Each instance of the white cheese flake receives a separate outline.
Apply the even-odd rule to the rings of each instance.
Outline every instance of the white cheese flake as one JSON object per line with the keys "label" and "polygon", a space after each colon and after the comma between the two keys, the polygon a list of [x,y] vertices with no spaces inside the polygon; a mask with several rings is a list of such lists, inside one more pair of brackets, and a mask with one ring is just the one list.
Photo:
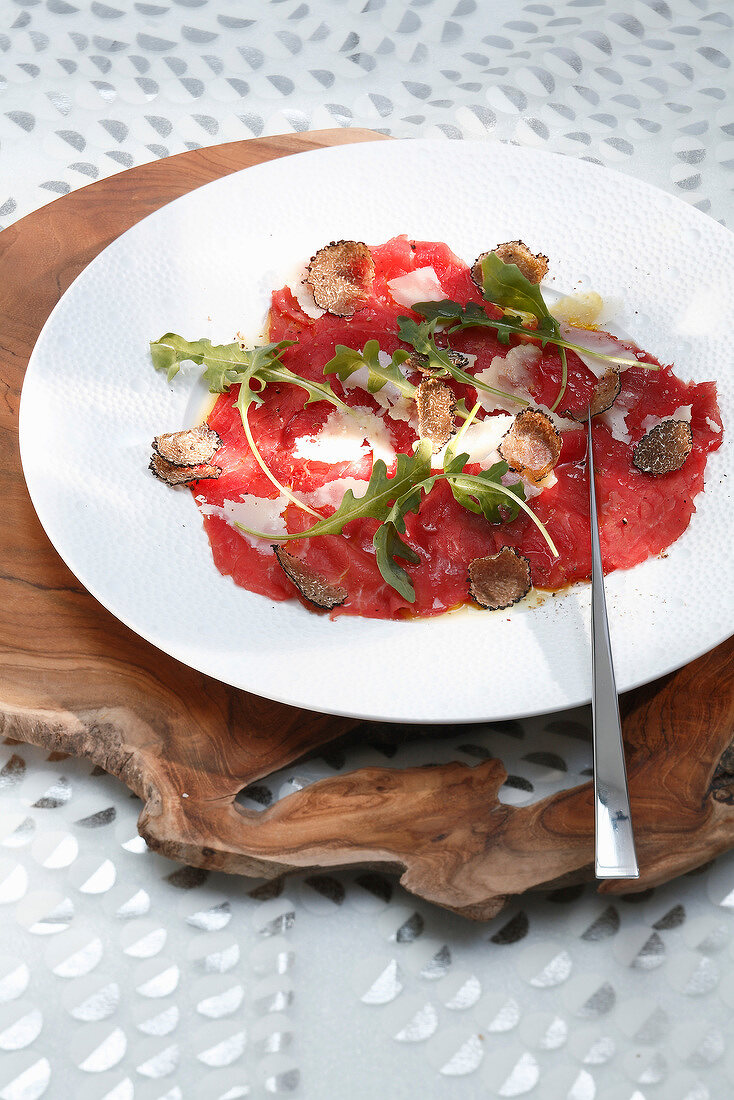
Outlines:
{"label": "white cheese flake", "polygon": [[390,437],[389,430],[383,419],[370,409],[354,407],[351,415],[340,409],[333,409],[322,428],[315,435],[296,438],[293,454],[294,458],[317,461],[329,464],[358,461],[371,451],[375,460],[382,459],[388,467],[395,461],[396,455]]}
{"label": "white cheese flake", "polygon": [[[624,359],[623,363],[614,364],[622,371],[639,363],[634,353],[624,346],[620,340],[603,331],[591,330],[576,327],[562,322],[559,327],[562,338],[568,342],[585,349]],[[605,359],[601,359],[596,356],[576,351],[578,356],[596,378],[600,378],[614,365]]]}
{"label": "white cheese flake", "polygon": [[286,279],[286,284],[293,294],[302,310],[306,315],[315,320],[323,316],[326,311],[316,305],[311,291],[305,282],[307,275],[307,261],[297,264]]}
{"label": "white cheese flake", "polygon": [[546,405],[536,403],[532,406],[539,411],[544,413],[551,421],[556,429],[560,432],[574,430],[578,430],[580,426],[578,422],[570,418],[564,417],[553,411]]}
{"label": "white cheese flake", "polygon": [[[507,398],[493,395],[482,389],[478,389],[478,400],[482,408],[489,412],[500,409],[513,413],[518,412],[523,406],[523,402],[533,402],[528,387],[531,380],[530,369],[537,363],[541,354],[540,349],[533,345],[518,345],[510,349],[506,356],[494,356],[489,366],[475,375],[477,379],[485,384],[508,394]],[[520,400],[512,400],[513,395]]]}
{"label": "white cheese flake", "polygon": [[689,423],[691,422],[692,405],[685,405],[675,409],[673,413],[665,417],[647,416],[642,422],[641,426],[644,433],[648,432],[660,424],[665,420],[670,420],[683,421]]}
{"label": "white cheese flake", "polygon": [[[534,345],[518,345],[510,349],[506,356],[494,356],[489,367],[477,373],[475,377],[486,384],[512,395],[507,398],[490,394],[486,390],[478,389],[478,400],[481,407],[488,411],[501,409],[517,414],[524,406],[523,401],[547,415],[558,431],[578,429],[578,424],[569,418],[563,417],[546,406],[534,401],[529,389],[531,378],[530,371],[540,358],[542,352]],[[512,396],[519,398],[513,401]]]}
{"label": "white cheese flake", "polygon": [[391,419],[408,423],[417,431],[418,422],[416,405],[414,401],[401,395],[396,402],[388,407],[387,412]]}
{"label": "white cheese flake", "polygon": [[265,498],[243,493],[240,500],[225,499],[223,506],[205,503],[201,505],[200,510],[205,515],[218,516],[238,531],[251,546],[266,554],[270,554],[270,547],[266,541],[249,535],[235,525],[240,524],[251,529],[261,531],[267,536],[280,536],[288,533],[283,514],[289,503],[288,499],[281,494],[274,498]]}
{"label": "white cheese flake", "polygon": [[428,265],[388,281],[387,285],[393,298],[397,304],[409,307],[418,302],[439,301],[446,299],[446,294],[433,267]]}
{"label": "white cheese flake", "polygon": [[457,444],[451,439],[443,449],[432,457],[432,469],[442,469],[447,447],[451,448],[457,454],[469,454],[468,463],[478,463],[482,469],[487,469],[499,460],[498,447],[503,437],[510,429],[515,417],[507,414],[499,414],[471,423]]}
{"label": "white cheese flake", "polygon": [[[541,494],[544,489],[550,488],[557,484],[557,478],[553,470],[547,476],[538,483],[534,483],[524,478],[520,478],[523,484],[526,501],[531,499]],[[512,471],[510,471],[503,479],[503,483],[510,485],[517,481],[518,475]]]}
{"label": "white cheese flake", "polygon": [[710,417],[706,417],[706,422],[709,428],[714,432],[718,434],[721,433],[722,429],[721,425],[720,425]]}
{"label": "white cheese flake", "polygon": [[351,490],[356,500],[363,497],[367,489],[368,481],[351,477],[345,477],[332,480],[320,486],[307,495],[307,501],[313,508],[321,508],[329,506],[336,510],[339,506],[347,490]]}
{"label": "white cheese flake", "polygon": [[627,444],[631,443],[631,437],[628,430],[626,422],[626,416],[630,410],[623,404],[617,401],[614,405],[599,416],[599,420],[608,427],[614,439]]}

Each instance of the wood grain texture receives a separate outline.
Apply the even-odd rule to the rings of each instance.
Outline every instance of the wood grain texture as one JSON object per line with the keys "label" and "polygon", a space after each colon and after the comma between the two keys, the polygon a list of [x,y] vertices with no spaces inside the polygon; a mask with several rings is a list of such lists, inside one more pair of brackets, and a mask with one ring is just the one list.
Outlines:
{"label": "wood grain texture", "polygon": [[[342,129],[241,142],[187,153],[116,175],[59,199],[0,233],[0,463],[4,506],[0,515],[0,731],[7,737],[88,758],[122,780],[144,801],[139,828],[151,847],[172,858],[203,867],[272,878],[294,869],[370,865],[400,873],[403,884],[416,894],[476,919],[495,916],[508,896],[542,885],[592,876],[593,812],[591,783],[522,808],[503,806],[497,796],[507,773],[497,759],[472,767],[457,763],[410,769],[369,768],[316,783],[257,814],[234,802],[240,789],[350,730],[356,723],[270,702],[223,685],[181,665],[144,642],[105,611],[77,582],[51,547],[32,509],[19,464],[17,423],[21,384],[32,347],[52,307],[87,263],[126,228],[181,194],[230,172],[283,155],[344,142],[379,139],[380,134]],[[642,874],[637,883],[604,883],[603,891],[642,889],[693,868],[734,844],[734,645],[731,641],[681,671],[622,699],[632,802]]]}

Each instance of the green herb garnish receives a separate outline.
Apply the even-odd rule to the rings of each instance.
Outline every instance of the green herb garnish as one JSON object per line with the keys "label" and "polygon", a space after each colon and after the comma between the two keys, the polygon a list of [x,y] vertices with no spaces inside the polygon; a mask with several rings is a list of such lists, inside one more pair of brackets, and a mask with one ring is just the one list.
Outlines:
{"label": "green herb garnish", "polygon": [[[495,252],[488,252],[482,259],[480,264],[482,275],[484,297],[504,310],[506,315],[527,313],[536,318],[537,326],[533,331],[555,340],[560,340],[560,326],[549,311],[538,285],[530,282],[515,264],[505,264]],[[550,411],[556,410],[566,390],[568,374],[566,348],[559,344],[562,367],[561,386]]]}
{"label": "green herb garnish", "polygon": [[[513,521],[518,516],[525,497],[523,484],[521,480],[509,486],[503,486],[502,479],[509,471],[509,465],[504,461],[500,461],[476,475],[463,475],[462,472],[469,458],[466,453],[450,458],[444,467],[454,497],[464,508],[477,514],[482,514],[487,521],[493,524]],[[504,491],[509,490],[510,496]]]}
{"label": "green herb garnish", "polygon": [[[451,376],[454,380],[524,406],[530,403],[525,399],[490,386],[463,370],[453,359],[449,353],[451,349],[438,346],[435,341],[436,326],[443,317],[435,317],[419,323],[405,316],[398,317],[400,339],[414,348],[417,353],[426,357],[429,369],[438,375]],[[414,306],[415,311],[420,312],[423,306]]]}
{"label": "green herb garnish", "polygon": [[323,369],[324,375],[335,374],[343,382],[362,367],[367,367],[368,373],[367,391],[371,394],[378,392],[388,383],[394,385],[402,395],[414,399],[417,387],[408,381],[400,370],[400,365],[410,358],[410,353],[400,348],[393,353],[390,363],[384,365],[379,362],[379,345],[377,340],[371,340],[366,343],[362,352],[340,344],[336,344],[334,357],[326,363]]}
{"label": "green herb garnish", "polygon": [[150,345],[153,364],[157,370],[166,370],[169,383],[176,375],[182,362],[189,361],[205,367],[202,377],[207,382],[211,393],[223,393],[236,383],[252,388],[252,381],[259,383],[261,388],[253,391],[253,400],[262,403],[262,389],[269,383],[286,383],[298,386],[308,393],[306,404],[321,400],[327,400],[338,408],[351,413],[350,407],[335,394],[329,382],[319,383],[298,375],[282,364],[279,357],[286,348],[293,345],[295,341],[283,341],[244,349],[238,342],[215,346],[207,339],[190,342],[170,332]]}
{"label": "green herb garnish", "polygon": [[[317,522],[304,531],[276,537],[236,524],[240,529],[252,536],[279,542],[341,533],[352,520],[370,518],[380,521],[373,538],[378,568],[384,580],[409,602],[415,602],[415,592],[410,577],[398,561],[419,565],[420,557],[401,537],[406,531],[405,516],[419,511],[422,498],[430,492],[437,480],[448,480],[455,499],[464,507],[496,524],[513,520],[523,509],[537,525],[555,556],[557,551],[546,529],[525,503],[522,482],[507,487],[500,481],[509,469],[504,461],[477,475],[463,473],[469,454],[454,455],[449,448],[443,472],[431,474],[431,442],[420,440],[413,454],[398,454],[395,474],[389,478],[384,460],[375,460],[364,495],[358,499],[347,489],[337,510],[330,517],[322,517],[278,481],[267,466],[254,441],[248,419],[249,406],[263,404],[265,387],[271,383],[288,383],[306,390],[306,403],[323,400],[353,415],[354,411],[334,393],[328,381],[320,383],[299,376],[283,365],[279,358],[291,341],[247,349],[237,343],[215,346],[208,340],[190,342],[171,332],[150,344],[155,369],[166,371],[169,382],[176,376],[183,362],[191,361],[205,368],[202,375],[212,393],[226,393],[233,384],[240,387],[236,402],[248,443],[257,462],[274,486],[290,501],[317,518]],[[371,339],[361,352],[337,344],[335,356],[325,365],[324,374],[335,374],[343,381],[364,365],[368,370],[368,392],[376,393],[389,381],[406,397],[414,397],[416,389],[399,370],[410,354],[399,348],[384,367],[379,361],[379,344]],[[400,318],[400,337],[428,358],[430,366],[472,386],[480,384],[451,360],[448,350],[435,345],[436,320],[417,324],[408,318]],[[466,422],[455,440],[457,444],[480,406],[468,413],[462,402],[459,412]],[[494,394],[515,399],[512,395],[483,386]]]}
{"label": "green herb garnish", "polygon": [[[511,336],[522,336],[538,339],[543,347],[548,343],[579,353],[585,354],[615,364],[629,366],[633,363],[628,357],[612,355],[574,344],[561,338],[554,338],[541,333],[536,329],[529,329],[520,321],[506,316],[501,319],[491,319],[477,303],[469,302],[465,307],[451,299],[438,302],[415,303],[411,308],[428,321],[444,322],[448,326],[445,330],[448,335],[468,328],[485,327],[495,330],[501,343],[508,344]],[[658,369],[655,364],[637,362],[634,364],[647,369]]]}
{"label": "green herb garnish", "polygon": [[[538,285],[530,283],[515,264],[504,264],[495,253],[488,253],[481,262],[485,300],[495,304],[504,311],[504,317],[497,319],[489,318],[483,308],[472,301],[465,306],[452,300],[418,303],[410,307],[427,322],[435,326],[444,323],[446,335],[469,328],[486,327],[495,331],[501,343],[509,344],[511,336],[523,336],[538,340],[543,348],[549,343],[559,348],[562,366],[561,388],[550,410],[555,412],[567,389],[568,373],[566,350],[588,355],[613,364],[630,366],[630,358],[622,356],[615,356],[580,346],[562,338],[559,324],[549,311]],[[643,368],[657,370],[655,364],[639,363]],[[528,319],[535,319],[536,327],[528,327]],[[521,404],[520,399],[510,396]]]}
{"label": "green herb garnish", "polygon": [[280,362],[280,354],[294,342],[287,341],[246,349],[237,342],[215,346],[207,339],[190,342],[176,334],[168,333],[150,345],[152,359],[156,370],[165,370],[169,382],[176,376],[183,362],[190,361],[205,368],[202,377],[207,383],[211,393],[225,393],[233,385],[241,386],[235,404],[239,412],[247,441],[259,466],[274,486],[296,506],[314,516],[320,515],[279,482],[265,462],[253,438],[248,418],[249,407],[253,404],[263,404],[265,387],[270,383],[286,383],[298,386],[307,392],[306,405],[322,399],[351,414],[353,410],[335,394],[328,382],[318,383],[297,375]]}
{"label": "green herb garnish", "polygon": [[419,555],[399,536],[405,532],[405,516],[410,512],[418,512],[422,497],[428,494],[438,480],[448,480],[457,501],[472,512],[481,513],[493,524],[515,519],[521,509],[525,511],[540,530],[554,555],[559,554],[545,527],[525,503],[522,488],[504,486],[500,479],[508,470],[507,464],[501,461],[479,475],[470,475],[462,472],[469,455],[463,454],[452,459],[449,467],[439,473],[431,474],[431,447],[429,441],[421,440],[413,455],[398,454],[396,474],[388,479],[386,465],[381,459],[376,461],[364,495],[356,499],[351,489],[347,490],[339,507],[332,516],[323,518],[305,531],[275,537],[237,524],[246,534],[276,542],[287,542],[321,535],[341,534],[345,526],[353,520],[369,518],[379,520],[380,524],[373,538],[378,568],[385,581],[411,603],[415,601],[415,591],[408,575],[396,559],[419,564]]}

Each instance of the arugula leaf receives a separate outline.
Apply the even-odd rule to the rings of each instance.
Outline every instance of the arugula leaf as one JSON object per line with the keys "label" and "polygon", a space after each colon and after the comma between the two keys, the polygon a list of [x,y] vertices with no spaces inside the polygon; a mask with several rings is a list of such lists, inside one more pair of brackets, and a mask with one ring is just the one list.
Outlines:
{"label": "arugula leaf", "polygon": [[[190,342],[176,334],[168,333],[150,345],[153,364],[157,370],[166,370],[169,382],[175,377],[184,361],[190,361],[205,367],[202,376],[212,393],[224,393],[236,384],[249,387],[251,401],[262,403],[262,391],[267,383],[289,383],[304,389],[308,395],[305,404],[324,399],[342,409],[349,408],[333,391],[328,382],[316,382],[296,374],[280,362],[280,355],[294,341],[285,341],[243,349],[238,342],[215,346],[207,339]],[[254,389],[251,384],[254,380],[260,383],[261,389]]]}
{"label": "arugula leaf", "polygon": [[464,327],[469,327],[470,320],[474,320],[477,325],[487,324],[494,328],[494,324],[487,316],[483,308],[475,302],[468,302],[465,307],[450,298],[438,301],[419,302],[412,305],[411,309],[429,321],[435,319],[440,322],[455,322],[463,318],[465,322]]}
{"label": "arugula leaf", "polygon": [[336,407],[351,413],[351,409],[333,391],[329,382],[316,382],[298,375],[280,362],[280,355],[294,341],[282,341],[252,348],[243,348],[238,341],[227,345],[213,345],[207,338],[191,342],[174,333],[168,333],[150,345],[154,367],[158,370],[166,370],[169,382],[175,377],[183,362],[191,361],[205,368],[202,375],[212,393],[225,393],[235,384],[240,387],[235,406],[239,412],[245,434],[252,453],[258,464],[273,485],[295,505],[315,516],[320,515],[280,483],[267,466],[253,438],[247,415],[252,404],[262,404],[267,383],[290,383],[306,391],[306,405],[314,401],[327,400]]}
{"label": "arugula leaf", "polygon": [[324,367],[323,374],[336,374],[343,382],[359,369],[366,366],[368,371],[368,380],[367,389],[370,394],[374,394],[383,388],[386,383],[393,383],[403,396],[410,398],[415,397],[416,387],[407,380],[399,368],[409,357],[409,353],[402,349],[394,351],[390,364],[382,365],[379,360],[379,345],[377,340],[371,340],[366,343],[362,352],[340,344],[336,345],[334,357]]}
{"label": "arugula leaf", "polygon": [[538,325],[537,332],[556,337],[560,335],[558,323],[549,311],[541,293],[540,286],[529,281],[515,264],[504,263],[495,252],[488,252],[482,260],[481,265],[484,298],[510,313],[530,314],[536,318]]}
{"label": "arugula leaf", "polygon": [[239,528],[251,535],[281,542],[330,534],[341,534],[345,526],[355,519],[366,518],[379,519],[380,525],[373,538],[378,567],[385,580],[409,602],[414,602],[415,594],[408,574],[395,562],[396,557],[417,565],[420,561],[416,552],[401,539],[399,533],[405,533],[404,515],[409,511],[418,511],[422,493],[430,491],[435,479],[431,477],[431,444],[427,441],[421,441],[413,454],[398,454],[395,476],[388,478],[385,462],[380,459],[374,462],[371,476],[363,497],[355,498],[351,488],[346,491],[338,508],[332,516],[323,518],[304,531],[281,536],[277,539],[239,524]]}
{"label": "arugula leaf", "polygon": [[434,482],[430,479],[396,500],[382,523],[373,536],[377,565],[384,580],[411,604],[415,601],[415,591],[409,575],[397,562],[398,558],[416,565],[421,563],[419,555],[400,537],[400,533],[405,533],[405,515],[410,511],[418,513],[420,507],[422,490],[427,493]]}
{"label": "arugula leaf", "polygon": [[271,382],[276,383],[286,382],[305,390],[308,395],[304,405],[322,400],[326,400],[336,407],[353,414],[353,410],[335,394],[329,382],[316,382],[296,374],[284,366],[274,365],[260,368],[255,372],[254,377],[265,383]]}
{"label": "arugula leaf", "polygon": [[[525,500],[524,486],[521,480],[509,486],[503,486],[502,479],[509,471],[509,465],[504,461],[500,461],[473,477],[472,483],[468,483],[449,476],[447,478],[454,497],[464,508],[477,514],[482,514],[487,521],[493,524],[515,521],[521,510],[520,502]],[[444,468],[447,474],[462,474],[469,456],[464,454],[451,457]],[[513,495],[508,496],[506,490]]]}
{"label": "arugula leaf", "polygon": [[417,485],[431,477],[431,446],[429,441],[425,440],[420,442],[414,454],[398,454],[396,472],[392,478],[387,478],[387,469],[383,460],[379,459],[374,462],[372,472],[364,495],[356,499],[351,489],[346,491],[338,509],[329,517],[324,518],[303,532],[282,537],[287,540],[329,534],[340,534],[345,526],[354,519],[371,518],[384,522],[394,502]]}
{"label": "arugula leaf", "polygon": [[[476,303],[471,303],[463,313],[468,322],[494,328],[501,342],[508,343],[510,334],[534,334],[541,342],[541,347],[550,341],[559,347],[562,366],[562,379],[560,388],[551,411],[557,408],[567,388],[567,362],[565,344],[561,337],[559,324],[549,311],[538,284],[531,283],[515,264],[504,263],[495,252],[488,252],[481,261],[481,265],[484,298],[501,308],[505,314],[503,321],[492,323]],[[530,328],[526,323],[528,317],[535,319],[536,327]],[[441,319],[447,319],[444,312]]]}
{"label": "arugula leaf", "polygon": [[451,299],[438,302],[417,303],[410,308],[429,321],[450,323],[446,331],[448,335],[471,327],[485,327],[493,329],[497,334],[501,343],[509,344],[511,336],[522,335],[532,335],[534,330],[528,330],[519,319],[508,318],[496,319],[489,318],[484,310],[477,303],[469,302],[465,307]]}
{"label": "arugula leaf", "polygon": [[[180,363],[187,360],[195,361],[198,365],[202,364],[206,349],[202,346],[200,351],[195,349],[196,345],[190,344],[181,337],[173,333],[167,333],[158,340],[150,342],[150,349],[154,368],[159,371],[166,370],[169,383],[175,377],[180,368]],[[199,341],[198,345],[210,344],[209,341]]]}
{"label": "arugula leaf", "polygon": [[[495,331],[501,344],[509,344],[511,335],[537,338],[543,347],[549,343],[560,348],[591,356],[615,364],[630,366],[629,356],[615,356],[578,345],[559,337],[555,338],[537,330],[527,328],[520,319],[515,319],[506,316],[501,319],[493,319],[488,317],[483,309],[476,303],[470,302],[464,307],[459,303],[449,299],[438,302],[415,303],[411,308],[428,321],[436,320],[447,324],[446,333],[450,335],[455,332],[475,327],[487,327]],[[643,362],[634,363],[644,369],[659,369],[656,365]]]}
{"label": "arugula leaf", "polygon": [[[560,555],[550,535],[544,525],[526,503],[515,494],[510,487],[506,487],[499,483],[495,483],[495,491],[502,493],[515,502],[528,516],[537,527],[555,557]],[[476,475],[462,473],[453,475],[439,474],[436,478],[452,476],[459,487],[468,489],[477,488],[482,494],[486,488],[481,478]]]}
{"label": "arugula leaf", "polygon": [[418,323],[406,316],[398,316],[399,336],[402,341],[411,345],[419,355],[427,357],[429,367],[449,372],[453,365],[448,354],[448,349],[437,346],[435,342],[435,332],[438,320]]}
{"label": "arugula leaf", "polygon": [[156,370],[166,370],[169,382],[176,376],[182,363],[188,361],[205,366],[204,377],[209,384],[211,392],[222,393],[241,379],[234,377],[244,372],[255,372],[270,364],[293,341],[284,341],[244,350],[237,341],[227,345],[214,345],[207,339],[188,341],[174,333],[168,333],[150,344],[151,356]]}
{"label": "arugula leaf", "polygon": [[[435,332],[438,321],[445,318],[436,315],[429,321],[417,323],[409,317],[402,316],[398,318],[400,340],[411,344],[418,353],[427,356],[429,368],[438,368],[439,372],[450,375],[454,380],[503,398],[524,406],[529,404],[527,400],[488,385],[462,369],[452,358],[449,353],[450,349],[438,347],[435,342]],[[423,305],[411,307],[420,313]],[[462,307],[455,303],[450,303],[461,311]],[[486,315],[480,310],[483,318],[487,321]],[[478,309],[475,303],[471,304]]]}

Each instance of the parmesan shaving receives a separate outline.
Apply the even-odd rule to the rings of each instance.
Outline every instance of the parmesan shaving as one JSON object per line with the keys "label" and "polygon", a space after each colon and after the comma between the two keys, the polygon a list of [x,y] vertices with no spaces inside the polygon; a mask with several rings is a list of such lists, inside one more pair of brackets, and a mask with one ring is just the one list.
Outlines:
{"label": "parmesan shaving", "polygon": [[617,403],[600,415],[598,419],[608,427],[614,439],[627,444],[631,443],[631,437],[627,428],[626,419],[629,409],[618,401]]}
{"label": "parmesan shaving", "polygon": [[479,404],[487,412],[499,409],[512,413],[517,412],[522,406],[523,401],[532,402],[532,396],[527,388],[530,382],[529,368],[536,364],[541,354],[540,349],[533,345],[519,345],[510,349],[506,356],[494,356],[489,367],[477,373],[475,377],[486,385],[516,396],[518,400],[493,395],[482,389],[477,390]]}
{"label": "parmesan shaving", "polygon": [[[382,409],[386,411],[394,420],[400,420],[417,424],[414,402],[404,397],[389,381],[378,391],[370,395]],[[358,388],[368,393],[369,369],[364,364],[351,374],[341,383],[346,390]],[[381,349],[378,354],[378,361],[384,368],[392,362],[392,356]],[[399,368],[404,377],[408,375],[402,364]]]}
{"label": "parmesan shaving", "polygon": [[285,282],[296,299],[301,310],[310,318],[316,320],[323,316],[326,311],[316,305],[311,291],[305,282],[307,274],[306,263],[301,263]]}
{"label": "parmesan shaving", "polygon": [[439,301],[445,300],[447,296],[432,266],[416,269],[404,275],[389,281],[387,285],[393,298],[397,304],[409,307],[418,302]]}
{"label": "parmesan shaving", "polygon": [[337,510],[347,490],[351,490],[355,499],[363,497],[368,484],[367,480],[350,477],[345,477],[332,480],[320,486],[308,494],[307,501],[314,508],[330,507]]}
{"label": "parmesan shaving", "polygon": [[553,411],[548,406],[538,403],[534,403],[532,407],[543,413],[550,419],[557,431],[562,432],[568,430],[578,430],[579,426],[578,422],[570,418],[564,417]]}
{"label": "parmesan shaving", "polygon": [[577,423],[552,411],[546,406],[535,402],[528,388],[531,380],[530,369],[537,363],[542,353],[536,345],[518,345],[510,349],[506,356],[494,356],[489,367],[479,372],[475,376],[480,382],[516,396],[518,400],[496,396],[482,389],[477,389],[477,398],[482,408],[488,412],[501,409],[513,414],[518,412],[524,407],[523,400],[549,417],[557,431],[578,429]]}
{"label": "parmesan shaving", "polygon": [[289,503],[288,499],[281,494],[274,498],[265,498],[243,493],[239,501],[225,499],[223,506],[206,503],[199,505],[203,515],[217,516],[236,529],[251,546],[265,554],[270,554],[270,547],[264,540],[250,535],[235,526],[239,525],[263,532],[267,536],[278,537],[288,533],[283,514]]}
{"label": "parmesan shaving", "polygon": [[[474,421],[466,430],[457,444],[452,448],[458,454],[469,454],[468,464],[478,463],[482,469],[487,469],[500,459],[497,448],[502,439],[512,425],[514,416],[506,414],[500,414],[495,416],[489,416],[481,421]],[[443,468],[446,450],[453,443],[450,441],[432,460],[432,469],[437,470]]]}
{"label": "parmesan shaving", "polygon": [[510,470],[503,478],[503,484],[510,486],[517,483],[518,479],[522,482],[526,501],[538,496],[546,489],[551,488],[557,484],[557,478],[553,470],[544,478],[536,484],[523,477],[514,471]]}
{"label": "parmesan shaving", "polygon": [[417,432],[417,419],[415,402],[401,395],[396,402],[387,408],[387,414],[394,420],[409,423]]}
{"label": "parmesan shaving", "polygon": [[692,407],[691,405],[677,407],[672,414],[664,417],[648,416],[643,420],[641,425],[642,429],[645,434],[665,420],[675,420],[690,423],[691,419]]}
{"label": "parmesan shaving", "polygon": [[340,409],[333,409],[322,428],[314,436],[303,436],[296,439],[292,457],[322,462],[328,464],[358,461],[371,451],[375,460],[382,459],[388,467],[396,461],[396,454],[390,438],[389,430],[383,419],[369,409],[353,408],[352,415]]}
{"label": "parmesan shaving", "polygon": [[[561,322],[560,331],[562,338],[566,341],[580,347],[603,354],[622,358],[625,362],[614,364],[620,371],[624,371],[630,366],[638,365],[638,361],[635,355],[624,346],[620,340],[605,332],[580,328]],[[596,378],[600,378],[608,371],[610,364],[607,360],[577,351],[578,356]]]}

